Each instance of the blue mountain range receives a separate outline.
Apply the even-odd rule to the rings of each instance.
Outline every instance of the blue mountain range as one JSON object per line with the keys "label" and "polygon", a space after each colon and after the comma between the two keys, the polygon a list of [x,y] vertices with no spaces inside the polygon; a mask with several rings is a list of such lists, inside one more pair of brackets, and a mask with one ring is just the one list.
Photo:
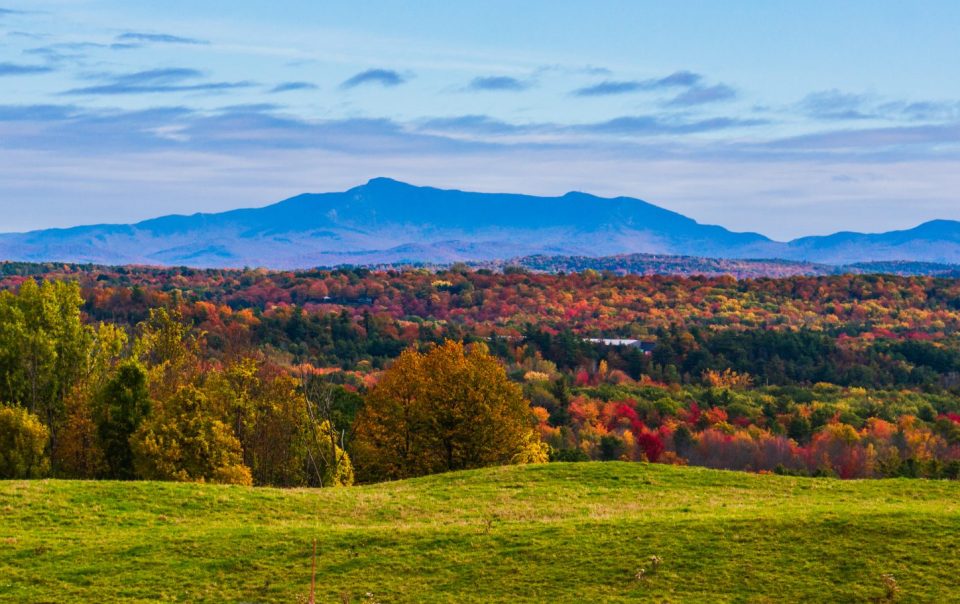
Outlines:
{"label": "blue mountain range", "polygon": [[632,197],[603,198],[579,192],[553,197],[468,192],[416,186],[381,177],[343,192],[300,195],[263,208],[236,210],[222,213],[167,216],[129,225],[98,225],[0,235],[0,259],[24,261],[54,261],[108,264],[182,265],[201,267],[261,266],[280,269],[338,265],[502,259],[536,254],[594,256],[641,253],[727,258],[773,258],[837,264],[896,260],[960,263],[960,222],[941,220],[929,222],[909,230],[877,234],[843,233],[778,242],[756,233],[733,232],[719,226],[701,224],[685,216]]}

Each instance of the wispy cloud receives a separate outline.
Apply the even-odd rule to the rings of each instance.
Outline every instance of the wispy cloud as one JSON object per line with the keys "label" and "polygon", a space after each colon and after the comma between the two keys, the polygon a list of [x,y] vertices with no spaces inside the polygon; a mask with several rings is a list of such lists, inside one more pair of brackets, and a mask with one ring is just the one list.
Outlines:
{"label": "wispy cloud", "polygon": [[889,100],[870,94],[844,92],[836,89],[812,92],[795,105],[795,109],[804,115],[818,120],[831,121],[880,120],[892,121],[929,122],[951,122],[960,119],[960,101],[928,100]]}
{"label": "wispy cloud", "polygon": [[87,57],[85,50],[94,47],[101,47],[103,45],[74,43],[67,44],[54,44],[46,46],[23,49],[22,54],[41,58],[46,61],[55,63],[67,61],[79,61]]}
{"label": "wispy cloud", "polygon": [[[467,155],[499,149],[504,152],[538,152],[551,149],[568,153],[615,153],[624,157],[675,158],[697,158],[704,160],[767,162],[803,160],[897,161],[921,158],[960,158],[960,122],[906,127],[837,130],[791,137],[773,138],[764,135],[769,121],[728,116],[694,119],[685,114],[626,115],[607,120],[587,123],[511,122],[483,114],[421,118],[404,121],[374,118],[306,119],[275,103],[225,106],[209,112],[182,106],[157,107],[140,111],[95,109],[74,105],[0,105],[0,149],[38,150],[67,149],[86,152],[95,148],[100,153],[177,149],[181,151],[238,154],[284,149],[313,149],[363,156],[397,152],[433,155],[449,153]],[[750,131],[751,137],[743,142],[722,133]],[[147,81],[156,82],[157,78],[143,77]]]}
{"label": "wispy cloud", "polygon": [[846,120],[867,119],[877,117],[869,113],[865,108],[869,100],[868,95],[843,93],[836,89],[815,92],[806,96],[799,104],[800,110],[805,114],[816,119],[835,120]]}
{"label": "wispy cloud", "polygon": [[699,84],[704,77],[700,74],[684,70],[675,72],[665,77],[652,81],[656,88],[683,87],[691,87]]}
{"label": "wispy cloud", "polygon": [[598,123],[578,126],[575,129],[585,132],[610,134],[647,135],[690,134],[756,126],[768,123],[764,120],[749,120],[724,117],[690,121],[680,119],[657,116],[625,116]]}
{"label": "wispy cloud", "polygon": [[181,44],[198,45],[209,44],[209,41],[193,38],[161,33],[128,32],[115,37],[118,42],[137,42],[169,44]]}
{"label": "wispy cloud", "polygon": [[76,106],[70,105],[0,105],[0,122],[9,121],[31,121],[52,122],[62,120],[76,114],[80,111]]}
{"label": "wispy cloud", "polygon": [[276,85],[268,92],[273,93],[279,93],[295,91],[310,90],[315,90],[319,87],[312,83],[304,81],[293,81],[289,82],[284,82]]}
{"label": "wispy cloud", "polygon": [[64,42],[26,49],[21,52],[26,55],[37,56],[51,62],[73,61],[79,62],[88,57],[90,51],[104,49],[120,50],[131,48],[138,48],[142,45],[122,43],[105,44],[93,42]]}
{"label": "wispy cloud", "polygon": [[[352,118],[327,120],[310,120],[278,113],[284,107],[268,104],[227,106],[213,112],[201,112],[183,106],[159,107],[138,111],[84,109],[71,105],[0,106],[0,149],[89,151],[93,149],[102,154],[170,150],[242,154],[254,151],[289,149],[317,149],[362,155],[396,152],[448,153],[488,147],[487,143],[466,141],[417,131],[407,125],[387,119]],[[21,127],[29,122],[30,128]]]}
{"label": "wispy cloud", "polygon": [[642,83],[638,81],[606,81],[574,90],[572,94],[575,96],[585,97],[614,95],[640,91],[643,90]]}
{"label": "wispy cloud", "polygon": [[607,135],[618,139],[640,137],[652,137],[666,135],[681,135],[751,127],[767,124],[766,120],[722,117],[702,120],[688,120],[678,116],[624,116],[600,122],[581,124],[538,123],[530,124],[513,124],[484,115],[466,115],[455,117],[433,118],[420,123],[420,130],[436,132],[495,136],[533,135],[539,140],[543,135],[556,140],[563,140],[565,144],[575,144],[578,135]]}
{"label": "wispy cloud", "polygon": [[0,62],[0,76],[15,76],[41,74],[54,71],[53,67],[41,65],[29,65],[4,62]]}
{"label": "wispy cloud", "polygon": [[22,31],[8,31],[5,35],[10,38],[18,38],[34,40],[41,40],[50,36],[38,33]]}
{"label": "wispy cloud", "polygon": [[340,88],[348,89],[367,84],[378,84],[382,86],[389,87],[397,86],[406,82],[406,78],[396,71],[387,69],[371,69],[356,74],[343,82]]}
{"label": "wispy cloud", "polygon": [[770,148],[802,150],[808,153],[825,151],[861,154],[874,154],[896,149],[903,151],[907,148],[934,148],[942,146],[951,146],[956,153],[960,139],[960,123],[930,125],[887,127],[883,128],[843,129],[791,137],[770,141],[763,146]]}
{"label": "wispy cloud", "polygon": [[474,91],[522,91],[527,89],[532,85],[528,82],[522,81],[516,78],[504,76],[475,77],[467,86],[467,90]]}
{"label": "wispy cloud", "polygon": [[69,95],[110,95],[185,92],[218,91],[250,87],[255,84],[247,81],[233,82],[192,82],[204,76],[202,72],[189,68],[164,68],[110,76],[106,77],[106,83],[97,85],[72,89],[62,93]]}
{"label": "wispy cloud", "polygon": [[434,118],[423,121],[420,125],[421,130],[430,132],[461,133],[466,133],[482,135],[507,135],[528,132],[531,128],[508,123],[485,115],[466,115],[454,117]]}
{"label": "wispy cloud", "polygon": [[666,104],[670,106],[677,106],[688,107],[730,100],[736,98],[737,94],[734,88],[724,84],[716,84],[716,85],[704,87],[700,86],[693,87],[679,94]]}
{"label": "wispy cloud", "polygon": [[960,101],[915,101],[911,102],[899,101],[882,104],[878,107],[879,111],[887,115],[892,114],[897,115],[905,119],[915,121],[952,121],[960,119]]}
{"label": "wispy cloud", "polygon": [[652,91],[695,86],[703,79],[702,75],[689,71],[678,71],[664,77],[642,80],[633,80],[619,81],[607,80],[594,85],[578,88],[571,93],[575,96],[586,97],[615,95],[636,92]]}

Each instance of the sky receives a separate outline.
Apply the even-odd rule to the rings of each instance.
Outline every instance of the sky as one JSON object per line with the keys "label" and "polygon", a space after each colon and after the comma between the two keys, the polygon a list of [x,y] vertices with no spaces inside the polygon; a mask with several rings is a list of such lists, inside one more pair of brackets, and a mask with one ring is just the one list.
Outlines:
{"label": "sky", "polygon": [[708,223],[783,239],[846,230],[873,232],[912,227],[931,218],[960,219],[960,2],[950,1],[629,1],[500,0],[319,2],[68,0],[0,1],[0,233],[105,222],[124,223],[172,213],[210,212],[266,205],[300,193],[344,190],[378,176],[445,188],[552,195],[578,190],[600,195],[637,197]]}

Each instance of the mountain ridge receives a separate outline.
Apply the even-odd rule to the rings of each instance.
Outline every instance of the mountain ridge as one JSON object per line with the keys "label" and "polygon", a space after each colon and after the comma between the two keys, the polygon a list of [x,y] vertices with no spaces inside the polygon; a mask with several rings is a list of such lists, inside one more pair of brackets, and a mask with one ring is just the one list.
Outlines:
{"label": "mountain ridge", "polygon": [[960,221],[933,220],[909,229],[879,233],[842,232],[778,242],[755,232],[736,232],[717,225],[702,224],[686,216],[637,198],[623,197],[606,198],[575,190],[554,198],[508,193],[485,193],[417,186],[381,177],[342,192],[303,193],[260,208],[241,208],[224,212],[165,215],[131,224],[98,224],[0,235],[0,259],[19,261],[47,261],[173,265],[219,268],[250,266],[284,269],[351,263],[358,264],[499,260],[530,255],[609,256],[624,254],[663,254],[736,259],[771,258],[833,264],[880,261],[960,262]]}

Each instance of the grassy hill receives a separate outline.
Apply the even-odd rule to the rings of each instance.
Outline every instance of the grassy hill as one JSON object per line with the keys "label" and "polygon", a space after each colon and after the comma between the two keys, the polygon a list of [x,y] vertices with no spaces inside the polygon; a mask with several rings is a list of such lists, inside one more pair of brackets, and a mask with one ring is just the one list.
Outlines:
{"label": "grassy hill", "polygon": [[[364,487],[325,491],[260,489],[187,484],[48,481],[0,482],[0,601],[304,601],[309,591],[311,541],[318,539],[318,602],[329,602],[529,602],[706,601],[713,602],[874,601],[884,595],[883,574],[893,574],[904,602],[960,600],[960,483],[913,480],[844,481],[757,475],[633,463],[587,463],[495,468]],[[651,555],[663,559],[658,571],[651,573]],[[639,568],[648,568],[646,578],[636,579]]]}

